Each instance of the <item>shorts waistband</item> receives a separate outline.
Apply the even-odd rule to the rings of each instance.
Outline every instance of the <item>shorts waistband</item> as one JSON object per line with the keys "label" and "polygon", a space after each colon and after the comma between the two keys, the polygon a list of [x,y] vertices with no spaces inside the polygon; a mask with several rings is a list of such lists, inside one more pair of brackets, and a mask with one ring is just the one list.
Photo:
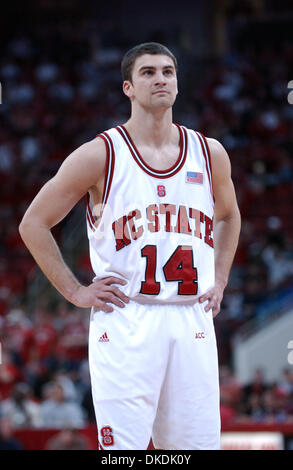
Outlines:
{"label": "shorts waistband", "polygon": [[130,299],[131,302],[142,305],[149,305],[166,306],[170,305],[171,306],[179,306],[177,307],[184,306],[191,306],[197,304],[199,301],[199,297],[196,298],[189,301],[187,301],[181,302],[183,301],[177,302],[173,301],[175,302],[160,301],[156,299],[139,299],[133,298],[135,299]]}

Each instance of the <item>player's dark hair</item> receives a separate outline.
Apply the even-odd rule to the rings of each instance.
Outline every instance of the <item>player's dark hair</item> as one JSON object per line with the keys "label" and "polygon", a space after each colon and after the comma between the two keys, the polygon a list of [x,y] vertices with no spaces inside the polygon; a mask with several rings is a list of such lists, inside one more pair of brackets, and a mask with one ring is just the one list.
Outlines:
{"label": "player's dark hair", "polygon": [[159,43],[153,42],[149,42],[147,43],[143,43],[136,46],[126,52],[122,60],[121,65],[121,70],[123,82],[125,80],[132,82],[132,72],[135,61],[137,58],[145,54],[158,55],[156,54],[167,55],[173,60],[176,71],[178,69],[176,57],[173,54],[167,47]]}

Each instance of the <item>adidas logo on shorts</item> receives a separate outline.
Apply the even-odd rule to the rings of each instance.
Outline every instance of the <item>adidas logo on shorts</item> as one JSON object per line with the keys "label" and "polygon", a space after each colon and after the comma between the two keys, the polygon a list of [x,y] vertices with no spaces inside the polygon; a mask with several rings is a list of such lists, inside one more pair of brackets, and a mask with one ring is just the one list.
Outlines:
{"label": "adidas logo on shorts", "polygon": [[99,342],[109,342],[109,339],[106,332],[99,338]]}

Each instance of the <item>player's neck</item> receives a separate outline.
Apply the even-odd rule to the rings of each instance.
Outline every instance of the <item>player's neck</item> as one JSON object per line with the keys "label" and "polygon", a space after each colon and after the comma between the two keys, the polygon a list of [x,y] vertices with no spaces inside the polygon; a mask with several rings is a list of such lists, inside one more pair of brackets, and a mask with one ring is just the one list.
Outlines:
{"label": "player's neck", "polygon": [[129,120],[125,124],[126,129],[138,144],[151,146],[154,147],[159,148],[171,142],[173,138],[174,127],[172,123],[172,111],[171,108],[163,111],[158,111],[157,113],[133,112]]}

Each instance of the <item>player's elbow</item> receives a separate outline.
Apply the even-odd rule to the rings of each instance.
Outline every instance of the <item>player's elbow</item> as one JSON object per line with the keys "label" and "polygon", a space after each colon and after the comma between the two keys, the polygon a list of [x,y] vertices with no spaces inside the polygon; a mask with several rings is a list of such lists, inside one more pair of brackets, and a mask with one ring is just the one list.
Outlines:
{"label": "player's elbow", "polygon": [[234,209],[234,215],[233,215],[235,220],[239,227],[239,231],[241,227],[241,214],[238,206],[236,204],[236,207]]}
{"label": "player's elbow", "polygon": [[19,233],[23,241],[27,244],[27,243],[32,237],[36,236],[37,230],[37,228],[39,225],[38,221],[33,217],[29,214],[25,213],[18,227]]}
{"label": "player's elbow", "polygon": [[215,228],[218,226],[225,226],[229,233],[233,233],[237,239],[238,237],[239,239],[241,228],[241,215],[238,207],[236,206],[225,213],[217,214],[214,219]]}
{"label": "player's elbow", "polygon": [[240,231],[241,223],[241,216],[240,211],[237,205],[235,205],[227,215],[225,219],[232,221],[230,222],[236,225],[234,226],[238,226]]}
{"label": "player's elbow", "polygon": [[241,229],[241,214],[239,209],[237,205],[236,207],[234,207],[233,211],[231,211],[229,219],[230,219],[230,225],[234,227],[235,232],[237,235],[239,237]]}
{"label": "player's elbow", "polygon": [[216,210],[215,213],[214,217],[217,222],[227,222],[236,223],[237,225],[241,225],[241,216],[239,208],[237,204],[236,203],[227,207],[221,208],[221,210]]}
{"label": "player's elbow", "polygon": [[29,221],[29,217],[25,216],[27,215],[25,214],[22,219],[18,227],[19,233],[23,241],[25,242],[28,233],[31,227],[31,225]]}

